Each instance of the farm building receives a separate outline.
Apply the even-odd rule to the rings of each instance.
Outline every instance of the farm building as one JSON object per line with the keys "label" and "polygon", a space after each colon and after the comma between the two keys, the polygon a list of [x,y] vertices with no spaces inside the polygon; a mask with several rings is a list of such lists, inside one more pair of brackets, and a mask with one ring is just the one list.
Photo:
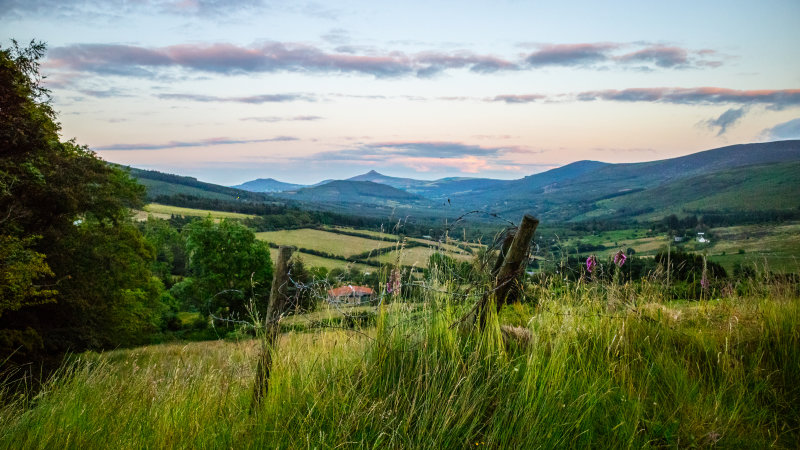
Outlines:
{"label": "farm building", "polygon": [[328,290],[328,301],[334,303],[360,303],[369,301],[375,292],[370,288],[365,286],[357,286],[347,285]]}

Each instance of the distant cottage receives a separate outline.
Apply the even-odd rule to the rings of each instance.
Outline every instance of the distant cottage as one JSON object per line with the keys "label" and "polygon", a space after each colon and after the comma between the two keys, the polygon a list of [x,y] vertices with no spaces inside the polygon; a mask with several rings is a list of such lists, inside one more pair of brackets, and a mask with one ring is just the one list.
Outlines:
{"label": "distant cottage", "polygon": [[702,243],[710,243],[711,241],[705,238],[705,233],[703,232],[698,232],[697,235],[697,242]]}
{"label": "distant cottage", "polygon": [[374,293],[374,292],[371,288],[364,286],[357,286],[347,285],[332,289],[327,291],[328,297],[328,301],[332,303],[360,303],[370,301]]}

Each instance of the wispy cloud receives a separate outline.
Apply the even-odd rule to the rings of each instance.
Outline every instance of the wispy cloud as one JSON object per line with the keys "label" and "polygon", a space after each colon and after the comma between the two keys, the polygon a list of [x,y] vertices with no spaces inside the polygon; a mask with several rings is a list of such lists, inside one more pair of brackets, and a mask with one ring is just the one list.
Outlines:
{"label": "wispy cloud", "polygon": [[[300,93],[264,94],[248,96],[224,97],[201,94],[179,93],[170,93],[158,94],[157,98],[168,100],[179,100],[203,102],[230,102],[256,104],[301,101],[314,102],[334,98],[350,98],[374,100],[402,99],[412,101],[473,101],[494,102],[510,104],[524,104],[537,102],[560,103],[575,101],[585,101],[642,102],[696,105],[762,106],[772,110],[780,110],[790,107],[800,106],[800,89],[768,90],[739,90],[717,87],[697,87],[693,88],[675,87],[656,87],[654,88],[633,88],[576,92],[544,95],[537,93],[513,94],[502,94],[483,98],[459,96],[447,97],[437,97],[366,95],[332,93],[322,94]],[[98,91],[96,95],[112,95],[113,91]],[[732,112],[721,120],[732,119]]]}
{"label": "wispy cloud", "polygon": [[99,151],[105,151],[156,150],[191,147],[207,147],[223,145],[233,145],[272,142],[282,142],[295,141],[300,140],[295,137],[285,136],[280,136],[276,137],[263,139],[234,139],[221,137],[219,138],[212,138],[194,141],[171,141],[164,143],[144,143],[122,144],[116,144],[105,146],[93,147],[92,150]]}
{"label": "wispy cloud", "polygon": [[324,159],[349,160],[367,158],[376,158],[388,156],[422,156],[440,158],[448,158],[468,156],[496,156],[501,153],[516,150],[511,147],[488,147],[451,142],[433,142],[418,141],[414,142],[388,142],[368,144],[355,149],[348,149],[328,152],[318,153],[317,156]]}
{"label": "wispy cloud", "polygon": [[622,55],[617,58],[619,61],[628,62],[645,62],[652,63],[659,67],[668,68],[686,65],[689,63],[689,58],[688,51],[683,48],[671,46],[653,46]]}
{"label": "wispy cloud", "polygon": [[538,94],[508,94],[506,95],[497,95],[497,96],[485,99],[485,101],[492,102],[503,102],[511,104],[531,103],[540,100],[547,99],[547,96]]}
{"label": "wispy cloud", "polygon": [[607,43],[583,43],[579,44],[544,45],[538,50],[528,55],[525,60],[531,67],[554,66],[569,66],[586,65],[603,61],[608,60],[610,51],[619,48],[619,44]]}
{"label": "wispy cloud", "polygon": [[800,139],[800,118],[796,118],[773,126],[762,131],[761,136],[763,139],[770,140],[787,140]]}
{"label": "wispy cloud", "polygon": [[676,46],[615,43],[579,43],[575,44],[555,44],[539,45],[537,50],[527,55],[525,62],[532,67],[558,66],[563,67],[609,67],[615,65],[622,67],[638,64],[637,68],[652,68],[673,69],[715,67],[721,66],[722,62],[716,59],[717,55],[715,51],[708,49],[694,51]]}
{"label": "wispy cloud", "polygon": [[267,10],[280,11],[316,17],[330,18],[335,17],[335,11],[329,8],[325,8],[316,3],[288,2],[284,4],[262,0],[97,0],[1,0],[0,5],[0,17],[24,18],[29,16],[74,17],[100,16],[119,17],[134,14],[151,14],[155,13],[179,16],[196,17],[215,20],[258,13]]}
{"label": "wispy cloud", "polygon": [[282,71],[320,73],[358,73],[371,75],[380,78],[410,75],[429,76],[449,68],[466,68],[479,72],[492,71],[512,67],[512,63],[494,57],[468,54],[422,54],[415,57],[399,52],[391,52],[379,55],[361,55],[345,53],[329,53],[317,47],[305,44],[271,42],[250,47],[244,47],[222,43],[206,45],[179,45],[156,48],[150,48],[112,44],[80,44],[56,48],[49,53],[48,67],[103,74],[124,75],[143,77],[154,75],[154,70],[175,67],[205,72],[230,75],[237,74]]}
{"label": "wispy cloud", "polygon": [[119,89],[115,88],[110,88],[108,89],[80,89],[77,91],[84,95],[97,98],[110,98],[127,97],[132,95],[126,93]]}
{"label": "wispy cloud", "polygon": [[740,121],[743,116],[747,113],[747,107],[737,108],[731,108],[722,113],[719,117],[707,120],[701,123],[711,129],[718,129],[717,137],[727,133],[729,127]]}
{"label": "wispy cloud", "polygon": [[340,28],[333,28],[322,35],[321,38],[326,41],[332,44],[338,45],[342,45],[349,44],[351,40],[350,33],[346,29]]}
{"label": "wispy cloud", "polygon": [[250,121],[270,123],[288,121],[315,121],[324,119],[320,116],[306,115],[299,115],[301,116],[284,117],[274,116],[252,117],[247,117],[240,119],[243,121]]}
{"label": "wispy cloud", "polygon": [[772,109],[782,109],[787,107],[800,105],[800,89],[770,90],[739,90],[716,87],[678,88],[656,87],[658,88],[632,88],[617,90],[586,91],[576,94],[578,99],[584,101],[604,100],[609,101],[632,102],[657,102],[679,104],[729,104],[752,105],[764,105]]}
{"label": "wispy cloud", "polygon": [[448,69],[456,69],[467,68],[471,71],[477,73],[490,73],[507,70],[516,70],[519,68],[517,64],[501,58],[489,55],[477,55],[470,52],[463,51],[454,53],[430,52],[425,52],[415,55],[414,62],[421,67],[417,71],[417,75],[422,76],[430,76]]}
{"label": "wispy cloud", "polygon": [[415,142],[384,142],[367,144],[354,148],[317,153],[310,160],[317,161],[340,162],[369,166],[379,165],[385,167],[400,166],[426,172],[443,169],[455,169],[465,173],[474,173],[514,165],[504,158],[511,154],[530,153],[526,149],[512,146],[504,147],[491,147],[452,142],[413,141]]}
{"label": "wispy cloud", "polygon": [[316,101],[316,97],[311,94],[297,94],[293,93],[277,94],[264,94],[248,96],[226,97],[214,96],[199,94],[168,93],[158,94],[157,98],[165,100],[177,100],[203,102],[228,102],[254,104],[271,103],[280,103],[298,101],[306,101],[311,102]]}
{"label": "wispy cloud", "polygon": [[516,61],[495,55],[479,54],[465,50],[447,52],[434,50],[410,54],[398,51],[384,51],[356,46],[341,46],[332,52],[310,44],[285,42],[267,42],[249,46],[240,46],[228,43],[188,44],[159,47],[144,47],[116,44],[78,44],[55,48],[50,52],[47,64],[50,68],[102,74],[142,77],[154,77],[161,70],[172,68],[227,75],[276,72],[335,73],[356,73],[382,78],[411,76],[430,77],[445,71],[461,69],[483,74],[505,71],[531,70],[551,66],[597,68],[600,62],[605,68],[610,65],[651,64],[658,68],[671,68],[698,67],[694,59],[705,61],[706,55],[676,47],[650,46],[619,55],[618,49],[631,47],[632,44],[596,43],[546,45]]}

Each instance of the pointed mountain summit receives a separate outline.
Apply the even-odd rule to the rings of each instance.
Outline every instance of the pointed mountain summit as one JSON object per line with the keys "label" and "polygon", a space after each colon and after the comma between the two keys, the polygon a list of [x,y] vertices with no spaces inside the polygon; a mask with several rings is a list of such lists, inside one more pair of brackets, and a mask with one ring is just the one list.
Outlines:
{"label": "pointed mountain summit", "polygon": [[370,170],[369,172],[349,178],[345,181],[366,181],[390,186],[398,189],[407,190],[411,190],[414,188],[428,184],[430,181],[388,176],[380,173],[374,170]]}
{"label": "pointed mountain summit", "polygon": [[385,184],[368,181],[335,180],[318,186],[305,188],[294,191],[288,191],[281,194],[284,198],[317,203],[370,203],[378,205],[396,204],[400,202],[407,204],[426,204],[427,202],[421,197]]}
{"label": "pointed mountain summit", "polygon": [[281,182],[272,178],[261,178],[253,180],[231,187],[238,189],[240,189],[252,192],[280,192],[298,189],[305,187],[304,185]]}

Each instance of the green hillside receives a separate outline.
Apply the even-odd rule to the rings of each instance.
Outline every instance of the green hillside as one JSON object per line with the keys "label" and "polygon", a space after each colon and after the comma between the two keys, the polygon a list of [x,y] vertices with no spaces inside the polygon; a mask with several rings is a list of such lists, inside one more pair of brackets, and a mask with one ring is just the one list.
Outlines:
{"label": "green hillside", "polygon": [[[800,141],[780,141],[766,143],[737,145],[715,149],[666,160],[625,164],[610,164],[593,161],[581,161],[517,180],[471,179],[446,179],[427,181],[385,176],[374,171],[346,180],[337,180],[318,185],[269,195],[205,183],[193,178],[131,168],[131,174],[148,187],[149,200],[170,204],[168,197],[190,196],[220,201],[248,202],[252,204],[274,202],[278,198],[309,210],[329,211],[356,216],[389,217],[401,212],[413,220],[456,217],[467,211],[477,210],[509,218],[530,212],[549,222],[580,221],[590,219],[650,219],[693,211],[745,211],[792,210],[800,206],[800,180],[794,175],[800,166]],[[180,206],[209,208],[205,206],[176,203]],[[486,216],[476,215],[469,218],[477,221]]]}
{"label": "green hillside", "polygon": [[345,181],[334,181],[318,186],[281,193],[282,197],[297,201],[331,205],[340,204],[369,204],[394,207],[401,206],[424,206],[429,204],[424,198],[387,185],[366,181]]}
{"label": "green hillside", "polygon": [[657,187],[596,202],[597,209],[576,219],[595,217],[610,217],[643,210],[649,211],[635,216],[642,219],[659,218],[671,213],[679,213],[691,211],[745,211],[797,209],[800,205],[800,182],[797,175],[800,171],[800,162],[789,162],[739,168],[702,175],[668,183]]}
{"label": "green hillside", "polygon": [[263,201],[262,202],[274,201],[274,198],[262,193],[251,192],[200,181],[193,177],[175,175],[156,171],[133,168],[128,168],[130,174],[146,187],[148,200],[155,200],[162,196],[186,195],[221,200]]}
{"label": "green hillside", "polygon": [[[787,175],[768,173],[783,164],[800,161],[800,141],[781,141],[758,144],[744,144],[710,150],[672,159],[642,163],[597,165],[585,167],[581,172],[563,170],[578,163],[510,182],[501,189],[453,197],[453,203],[465,209],[478,208],[508,215],[532,211],[544,219],[564,221],[606,216],[611,214],[632,217],[669,210],[706,207],[707,203],[702,202],[689,206],[700,195],[721,194],[707,201],[715,201],[719,209],[737,209],[746,202],[756,209],[767,209],[782,192],[800,192],[800,181]],[[758,177],[751,176],[749,168],[763,166]],[[735,171],[728,182],[715,175]],[[773,179],[784,180],[782,185],[771,183]],[[769,200],[765,203],[758,201],[762,197]],[[744,184],[738,180],[753,180]]]}

